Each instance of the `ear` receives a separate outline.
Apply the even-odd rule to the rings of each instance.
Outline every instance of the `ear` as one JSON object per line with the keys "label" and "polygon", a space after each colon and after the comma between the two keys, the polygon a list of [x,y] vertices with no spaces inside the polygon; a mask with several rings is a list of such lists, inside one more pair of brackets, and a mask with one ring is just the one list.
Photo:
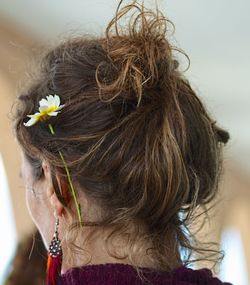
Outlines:
{"label": "ear", "polygon": [[46,194],[48,198],[56,216],[62,216],[64,208],[63,204],[60,202],[56,194],[56,192],[53,186],[51,175],[50,168],[47,162],[43,160],[42,165],[42,166],[44,174],[44,178],[46,182]]}
{"label": "ear", "polygon": [[51,205],[54,210],[54,214],[57,216],[63,217],[62,216],[64,212],[64,207],[62,203],[61,203],[57,197],[55,192],[53,192],[53,193],[50,197],[50,201]]}

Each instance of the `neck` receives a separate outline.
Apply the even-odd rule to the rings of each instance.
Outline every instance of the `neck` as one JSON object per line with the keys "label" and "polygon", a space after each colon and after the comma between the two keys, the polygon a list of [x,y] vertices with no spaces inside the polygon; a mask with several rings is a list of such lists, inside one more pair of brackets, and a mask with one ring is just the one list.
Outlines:
{"label": "neck", "polygon": [[103,232],[98,231],[94,232],[93,231],[84,234],[81,235],[87,237],[84,242],[83,240],[78,238],[76,245],[77,247],[73,248],[64,241],[62,243],[63,253],[64,255],[62,267],[62,273],[64,273],[69,269],[73,267],[78,267],[90,264],[122,263],[129,264],[141,267],[146,267],[150,268],[157,269],[157,267],[152,257],[147,253],[147,249],[153,246],[141,241],[134,242],[132,248],[130,244],[119,236],[118,236],[113,239],[107,240],[108,235]]}

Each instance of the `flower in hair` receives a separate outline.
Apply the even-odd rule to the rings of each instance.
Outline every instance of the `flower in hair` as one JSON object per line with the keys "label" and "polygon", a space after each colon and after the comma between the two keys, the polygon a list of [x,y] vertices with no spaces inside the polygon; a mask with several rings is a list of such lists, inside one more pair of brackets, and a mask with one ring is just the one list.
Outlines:
{"label": "flower in hair", "polygon": [[50,95],[45,97],[47,98],[45,100],[44,98],[39,101],[39,112],[35,112],[37,113],[30,115],[26,115],[31,119],[27,122],[23,124],[27,127],[29,127],[35,124],[39,121],[45,121],[49,119],[49,117],[53,116],[57,116],[57,115],[64,106],[65,105],[60,105],[60,97],[57,95]]}
{"label": "flower in hair", "polygon": [[[48,95],[45,100],[44,98],[39,101],[39,112],[36,113],[32,115],[27,116],[31,119],[26,123],[24,123],[24,126],[29,127],[35,124],[40,121],[44,121],[48,120],[51,116],[57,116],[60,111],[65,105],[60,105],[60,97],[57,95]],[[69,188],[74,200],[78,217],[80,224],[82,224],[81,210],[81,206],[77,199],[77,193],[74,187],[70,172],[63,154],[61,150],[58,150],[59,155],[62,161],[67,176]],[[49,123],[48,122],[48,127],[51,134],[54,135],[56,134],[53,126]]]}

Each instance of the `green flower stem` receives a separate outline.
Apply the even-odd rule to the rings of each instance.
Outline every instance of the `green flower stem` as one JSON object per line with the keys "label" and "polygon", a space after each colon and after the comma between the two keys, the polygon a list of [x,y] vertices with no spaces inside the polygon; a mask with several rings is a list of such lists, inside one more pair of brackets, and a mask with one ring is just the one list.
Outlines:
{"label": "green flower stem", "polygon": [[[82,225],[81,207],[77,200],[76,193],[76,192],[73,185],[70,173],[67,165],[63,155],[61,151],[59,151],[59,154],[65,168],[69,185],[70,190],[74,200],[76,207],[77,213],[79,220],[79,221]],[[52,135],[55,135],[55,132],[51,124],[48,124],[50,131]]]}
{"label": "green flower stem", "polygon": [[71,192],[71,193],[73,196],[73,197],[76,207],[79,220],[80,223],[82,223],[81,210],[80,205],[77,200],[76,193],[76,192],[73,185],[72,181],[67,164],[66,163],[63,155],[61,151],[59,151],[59,154],[63,162],[66,172],[70,188]]}
{"label": "green flower stem", "polygon": [[50,131],[52,135],[56,135],[55,134],[54,130],[51,124],[48,124]]}

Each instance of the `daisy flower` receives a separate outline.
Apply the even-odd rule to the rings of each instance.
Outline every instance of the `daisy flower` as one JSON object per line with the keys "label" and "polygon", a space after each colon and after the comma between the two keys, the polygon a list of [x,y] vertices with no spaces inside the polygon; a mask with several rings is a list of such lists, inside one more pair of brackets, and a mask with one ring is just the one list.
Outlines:
{"label": "daisy flower", "polygon": [[65,105],[60,105],[60,97],[57,95],[50,95],[45,97],[47,98],[45,100],[44,98],[39,101],[39,112],[35,112],[37,113],[30,115],[28,115],[26,116],[30,118],[28,122],[24,123],[25,127],[29,127],[35,124],[39,121],[44,121],[48,120],[51,116],[57,116],[57,115],[64,106]]}

